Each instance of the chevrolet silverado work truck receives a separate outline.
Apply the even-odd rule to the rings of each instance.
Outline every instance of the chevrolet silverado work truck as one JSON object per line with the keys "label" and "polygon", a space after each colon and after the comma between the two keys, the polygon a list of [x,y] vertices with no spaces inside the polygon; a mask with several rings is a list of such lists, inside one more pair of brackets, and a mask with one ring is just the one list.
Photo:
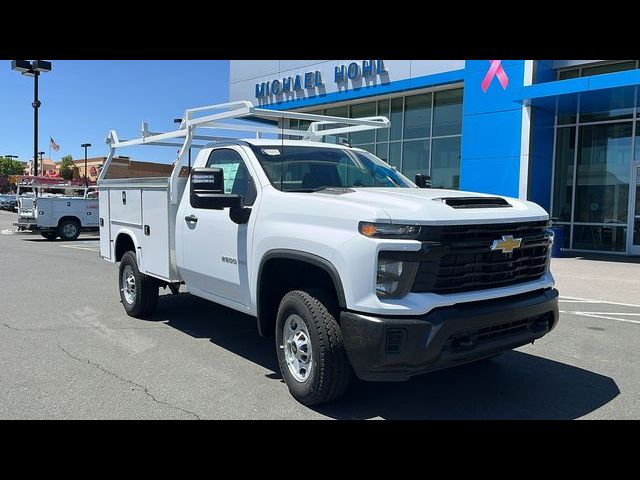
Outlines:
{"label": "chevrolet silverado work truck", "polygon": [[[258,334],[275,338],[275,350],[283,378],[295,399],[310,406],[335,399],[345,392],[354,376],[367,381],[403,381],[418,374],[492,357],[503,352],[532,342],[550,332],[558,322],[557,291],[549,267],[552,240],[547,211],[532,202],[493,195],[419,187],[389,165],[365,150],[327,141],[356,131],[390,127],[387,117],[343,118],[257,108],[247,101],[186,110],[178,130],[165,133],[151,132],[143,122],[142,137],[123,141],[112,129],[107,139],[109,154],[99,177],[100,251],[103,259],[120,263],[118,281],[122,304],[129,316],[150,316],[156,307],[160,288],[169,288],[175,294],[183,283],[189,293],[256,317]],[[139,145],[181,147],[173,171],[169,177],[110,178],[109,165],[117,149]],[[255,138],[245,140],[216,137],[205,129],[253,130]],[[287,119],[299,119],[310,124],[306,130],[288,129]],[[191,149],[199,150],[193,164],[182,166]],[[236,122],[220,123],[224,119],[250,119],[249,126]]]}

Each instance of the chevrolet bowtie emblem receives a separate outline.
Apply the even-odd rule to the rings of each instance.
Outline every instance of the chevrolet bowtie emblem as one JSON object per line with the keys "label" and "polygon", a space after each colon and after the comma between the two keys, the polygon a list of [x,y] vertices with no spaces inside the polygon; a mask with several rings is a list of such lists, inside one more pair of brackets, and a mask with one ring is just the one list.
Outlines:
{"label": "chevrolet bowtie emblem", "polygon": [[515,248],[520,248],[522,240],[521,238],[516,238],[514,239],[512,235],[503,235],[501,240],[494,240],[491,246],[491,250],[500,250],[504,253],[512,253]]}

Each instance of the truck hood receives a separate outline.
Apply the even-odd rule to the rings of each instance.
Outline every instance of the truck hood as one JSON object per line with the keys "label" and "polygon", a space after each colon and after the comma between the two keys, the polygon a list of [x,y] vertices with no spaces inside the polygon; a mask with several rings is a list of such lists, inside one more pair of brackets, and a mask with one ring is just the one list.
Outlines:
{"label": "truck hood", "polygon": [[[515,198],[488,194],[439,189],[401,188],[352,188],[343,193],[329,189],[317,192],[312,195],[330,195],[337,201],[345,203],[345,209],[350,205],[367,206],[378,209],[385,213],[392,223],[436,224],[485,223],[492,223],[547,220],[549,215],[543,208],[532,202],[520,200]],[[479,208],[455,208],[442,202],[442,198],[464,198],[466,197],[496,197],[504,199],[511,205],[507,207]]]}

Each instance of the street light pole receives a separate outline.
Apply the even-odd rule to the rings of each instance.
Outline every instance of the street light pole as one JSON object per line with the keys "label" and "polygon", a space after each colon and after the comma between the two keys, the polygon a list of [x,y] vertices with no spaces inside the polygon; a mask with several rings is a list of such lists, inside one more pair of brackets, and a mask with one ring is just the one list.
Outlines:
{"label": "street light pole", "polygon": [[85,151],[85,165],[84,169],[85,187],[89,186],[88,185],[88,178],[87,159],[87,148],[91,146],[91,144],[89,143],[85,143],[80,146],[83,147]]}
{"label": "street light pole", "polygon": [[38,112],[39,108],[41,104],[38,98],[38,86],[39,72],[34,70],[34,101],[32,105],[34,109],[34,170],[34,176],[38,177]]}
{"label": "street light pole", "polygon": [[24,75],[34,77],[34,99],[32,106],[34,109],[34,154],[33,158],[34,164],[34,176],[38,176],[38,110],[41,105],[41,103],[38,98],[38,80],[41,72],[47,72],[51,71],[51,62],[39,60],[36,60],[32,62],[24,60],[12,60],[12,70],[19,71]]}

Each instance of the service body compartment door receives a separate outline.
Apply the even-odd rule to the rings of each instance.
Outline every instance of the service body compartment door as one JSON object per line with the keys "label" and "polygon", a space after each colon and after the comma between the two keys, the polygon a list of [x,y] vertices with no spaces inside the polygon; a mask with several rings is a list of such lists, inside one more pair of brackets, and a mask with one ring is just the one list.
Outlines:
{"label": "service body compartment door", "polygon": [[34,215],[37,220],[37,224],[38,228],[48,228],[57,227],[57,220],[53,206],[53,199],[46,197],[39,197],[33,202]]}
{"label": "service body compartment door", "polygon": [[109,190],[109,198],[110,218],[112,222],[117,222],[122,225],[137,228],[141,228],[142,218],[141,195],[142,197],[141,189],[125,189],[113,188]]}
{"label": "service body compartment door", "polygon": [[99,227],[99,201],[96,199],[82,199],[81,201],[83,204],[84,208],[83,212],[84,214],[82,222],[83,227]]}
{"label": "service body compartment door", "polygon": [[109,260],[111,259],[111,240],[110,223],[109,200],[109,190],[101,189],[99,195],[99,207],[100,219],[99,223],[100,245],[100,254],[102,258]]}
{"label": "service body compartment door", "polygon": [[164,189],[144,189],[142,192],[143,221],[142,250],[143,267],[146,273],[166,279],[170,278],[169,225],[169,219],[168,190]]}

